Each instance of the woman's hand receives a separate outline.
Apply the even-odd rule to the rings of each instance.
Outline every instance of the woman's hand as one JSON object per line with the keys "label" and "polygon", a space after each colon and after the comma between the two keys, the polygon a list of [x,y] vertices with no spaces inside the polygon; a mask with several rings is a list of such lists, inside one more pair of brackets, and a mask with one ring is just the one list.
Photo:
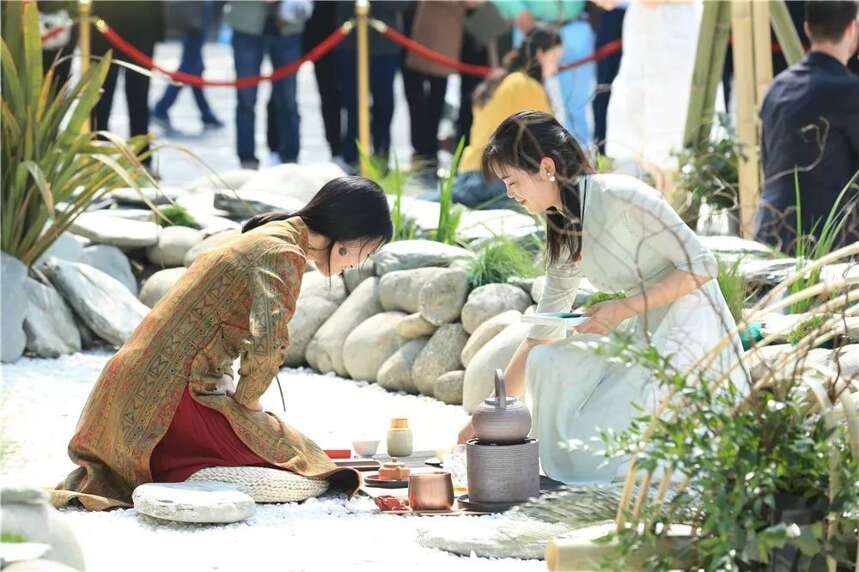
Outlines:
{"label": "woman's hand", "polygon": [[475,429],[474,431],[473,423],[471,418],[469,418],[468,422],[458,434],[457,444],[464,444],[476,436]]}
{"label": "woman's hand", "polygon": [[574,329],[578,333],[589,333],[605,335],[615,330],[621,322],[636,315],[636,313],[632,305],[625,300],[608,300],[594,305],[585,310],[585,314],[590,318]]}

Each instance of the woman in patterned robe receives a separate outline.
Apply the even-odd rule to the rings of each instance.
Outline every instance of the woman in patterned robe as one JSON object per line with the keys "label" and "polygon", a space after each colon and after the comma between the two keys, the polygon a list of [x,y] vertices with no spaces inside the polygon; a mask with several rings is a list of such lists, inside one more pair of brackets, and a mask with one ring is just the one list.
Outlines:
{"label": "woman in patterned robe", "polygon": [[[167,295],[151,311],[129,339],[104,368],[85,405],[68,450],[72,461],[79,465],[54,492],[54,503],[59,506],[75,501],[92,511],[131,506],[131,493],[138,484],[156,481],[182,481],[201,468],[216,466],[264,466],[284,469],[309,478],[328,479],[332,487],[352,493],[360,483],[355,471],[338,469],[316,444],[272,414],[263,411],[259,401],[280,368],[287,341],[287,325],[294,312],[306,264],[312,261],[320,272],[330,276],[363,262],[370,253],[392,238],[392,225],[385,195],[375,183],[360,177],[343,177],[327,183],[303,209],[295,213],[273,213],[252,218],[243,228],[243,233],[214,250],[200,256]],[[240,358],[237,383],[232,391],[232,364]]]}

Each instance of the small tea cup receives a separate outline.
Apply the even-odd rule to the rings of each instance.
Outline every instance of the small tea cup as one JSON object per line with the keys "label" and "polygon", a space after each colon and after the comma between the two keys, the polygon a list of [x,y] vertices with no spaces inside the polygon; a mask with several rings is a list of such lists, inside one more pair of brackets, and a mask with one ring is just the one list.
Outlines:
{"label": "small tea cup", "polygon": [[450,473],[442,471],[432,471],[434,472],[412,474],[409,478],[408,496],[410,505],[413,510],[442,511],[449,510],[453,507],[454,498],[452,481]]}
{"label": "small tea cup", "polygon": [[381,440],[352,440],[352,446],[357,455],[364,457],[371,457],[376,454],[380,441]]}

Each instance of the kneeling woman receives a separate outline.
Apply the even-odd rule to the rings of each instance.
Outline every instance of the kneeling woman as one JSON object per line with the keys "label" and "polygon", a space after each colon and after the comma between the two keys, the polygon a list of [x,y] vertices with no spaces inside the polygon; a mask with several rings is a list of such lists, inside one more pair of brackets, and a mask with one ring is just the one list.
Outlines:
{"label": "kneeling woman", "polygon": [[[525,395],[533,416],[533,433],[540,441],[540,462],[547,476],[565,482],[609,481],[618,475],[620,459],[608,463],[598,454],[566,447],[572,442],[591,444],[599,430],[624,430],[637,414],[636,403],[651,411],[660,393],[644,369],[626,367],[592,351],[579,341],[600,341],[604,335],[620,327],[633,333],[639,344],[652,343],[683,372],[714,347],[735,325],[716,281],[718,266],[715,259],[657,191],[635,178],[622,175],[595,175],[577,141],[550,115],[540,112],[522,112],[508,118],[499,126],[483,154],[483,167],[505,182],[508,195],[533,214],[545,214],[547,221],[547,282],[537,312],[569,311],[582,276],[599,290],[625,293],[626,299],[608,301],[590,306],[588,318],[570,338],[550,343],[554,329],[536,325],[515,352],[506,370],[509,394]],[[717,358],[714,369],[725,373],[737,364],[741,350],[738,339]],[[747,384],[743,368],[734,368],[731,381],[740,386]],[[460,443],[472,437],[473,428],[470,423],[460,432]]]}
{"label": "kneeling woman", "polygon": [[[328,182],[304,208],[294,214],[276,213],[254,217],[244,225],[243,233],[216,249],[200,256],[175,286],[144,319],[127,342],[106,365],[85,406],[69,448],[70,458],[78,465],[54,494],[55,505],[75,500],[91,511],[129,505],[133,489],[141,483],[184,481],[198,471],[214,467],[256,466],[282,469],[312,479],[329,481],[332,487],[351,492],[359,486],[357,472],[338,469],[317,445],[261,408],[259,400],[279,370],[287,340],[287,324],[293,315],[307,261],[313,262],[320,273],[331,276],[364,261],[370,253],[392,238],[392,225],[386,197],[378,185],[361,177],[344,177]],[[232,388],[232,363],[240,357],[238,383]]]}

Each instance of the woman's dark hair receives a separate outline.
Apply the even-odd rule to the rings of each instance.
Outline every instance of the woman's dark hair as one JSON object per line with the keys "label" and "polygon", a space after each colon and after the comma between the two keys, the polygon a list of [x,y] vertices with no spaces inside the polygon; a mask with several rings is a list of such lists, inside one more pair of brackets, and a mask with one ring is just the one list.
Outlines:
{"label": "woman's dark hair", "polygon": [[270,222],[283,220],[293,217],[300,217],[309,229],[330,239],[329,250],[329,258],[334,243],[361,240],[383,244],[391,240],[393,233],[393,227],[386,195],[376,183],[366,178],[357,176],[345,176],[331,180],[322,187],[306,206],[295,212],[273,212],[254,216],[245,223],[242,229],[243,233]]}
{"label": "woman's dark hair", "polygon": [[497,88],[506,77],[514,72],[521,71],[542,84],[544,79],[541,65],[537,57],[538,51],[545,52],[562,44],[562,40],[557,30],[544,24],[537,24],[528,32],[518,49],[510,51],[505,57],[503,67],[483,81],[474,91],[473,100],[478,107],[484,106],[491,98]]}
{"label": "woman's dark hair", "polygon": [[485,179],[495,178],[505,167],[523,170],[535,174],[539,172],[541,159],[552,158],[556,170],[554,174],[560,187],[562,211],[552,208],[546,213],[547,235],[546,261],[551,265],[560,259],[562,250],[566,249],[573,259],[578,258],[581,249],[582,207],[579,183],[583,175],[592,174],[594,170],[582,148],[571,134],[550,114],[537,111],[523,111],[510,116],[499,125],[484,150],[482,157],[482,169]]}

